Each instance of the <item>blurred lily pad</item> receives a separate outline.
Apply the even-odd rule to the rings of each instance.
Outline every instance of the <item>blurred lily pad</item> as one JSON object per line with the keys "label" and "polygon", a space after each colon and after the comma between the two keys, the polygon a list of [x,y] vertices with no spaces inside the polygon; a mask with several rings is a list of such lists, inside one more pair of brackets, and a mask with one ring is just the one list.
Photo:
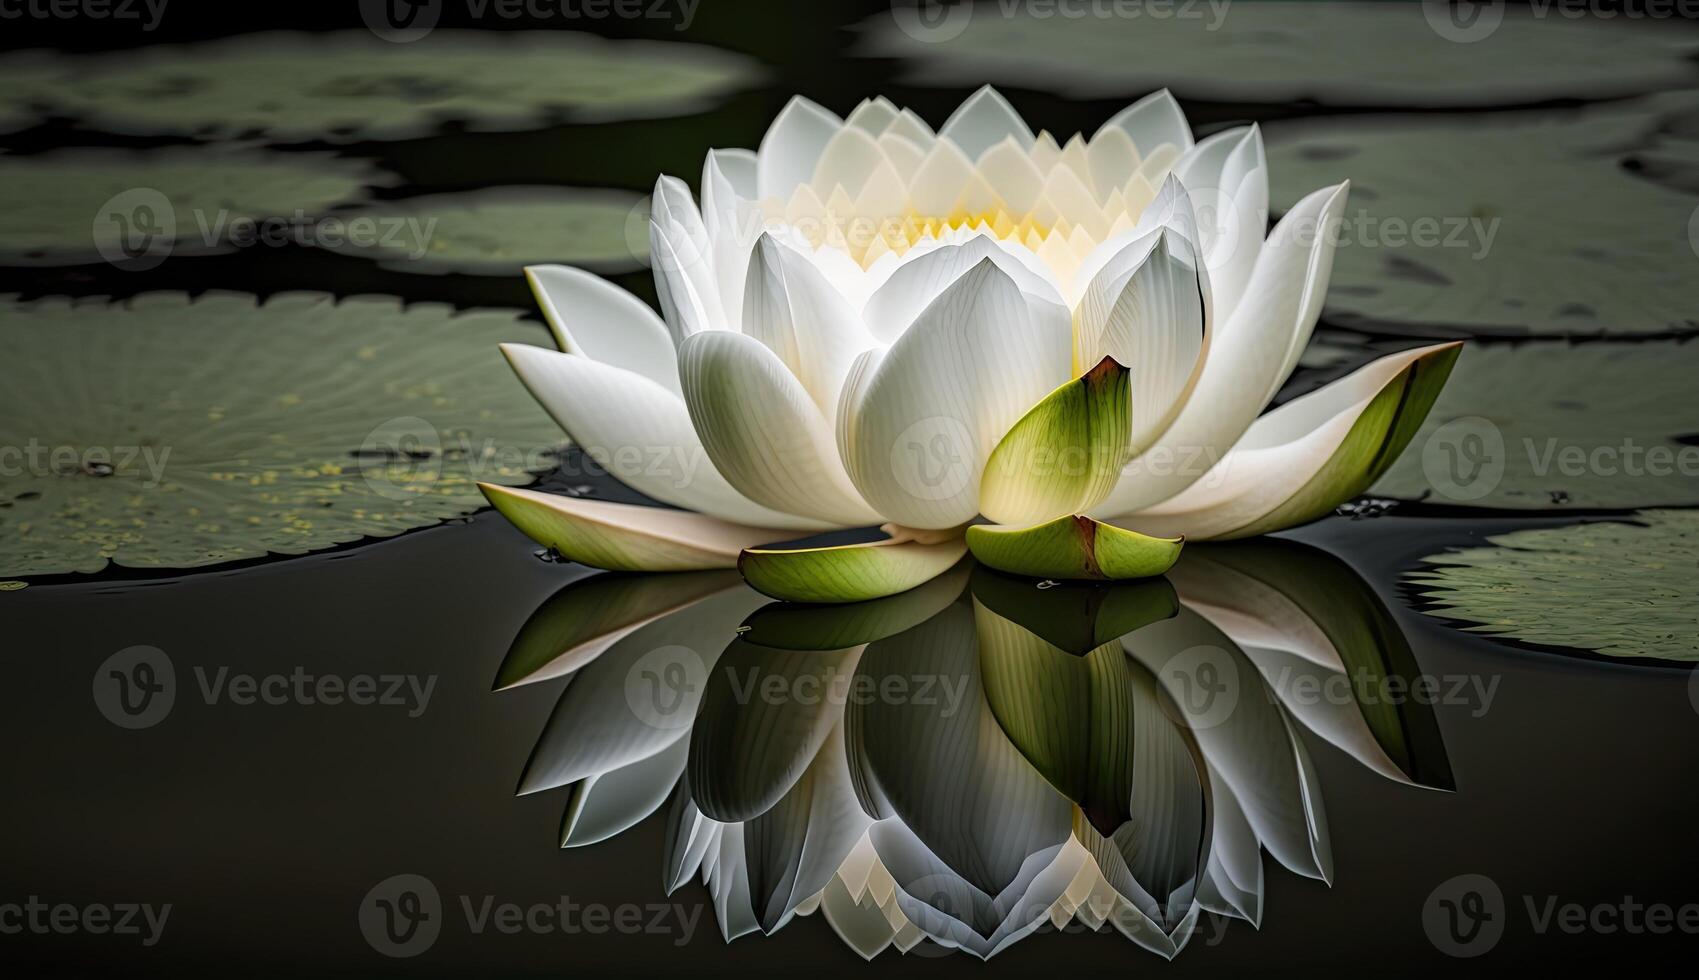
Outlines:
{"label": "blurred lily pad", "polygon": [[0,262],[17,265],[58,265],[91,263],[106,258],[121,265],[169,254],[201,255],[225,251],[260,220],[309,221],[331,206],[362,200],[368,187],[392,184],[395,178],[362,162],[323,153],[276,153],[258,149],[171,148],[138,151],[103,148],[66,149],[30,156],[0,156],[0,193],[8,219],[0,227]]}
{"label": "blurred lily pad", "polygon": [[1447,384],[1409,448],[1371,489],[1372,495],[1471,506],[1536,509],[1554,507],[1629,509],[1639,507],[1699,504],[1699,409],[1692,398],[1693,378],[1699,371],[1699,341],[1539,341],[1522,343],[1471,343],[1465,348]]}
{"label": "blurred lily pad", "polygon": [[744,56],[690,43],[609,40],[570,31],[437,31],[406,44],[390,43],[365,30],[317,34],[274,32],[179,45],[152,45],[121,53],[58,55],[31,51],[0,57],[0,101],[16,106],[37,105],[108,132],[219,137],[267,136],[277,141],[397,139],[426,135],[442,122],[460,122],[477,131],[523,131],[556,123],[663,117],[696,111],[758,77],[758,63]]}
{"label": "blurred lily pad", "polygon": [[550,187],[506,187],[472,192],[424,196],[375,205],[339,216],[350,232],[334,249],[340,252],[374,258],[386,269],[412,273],[517,276],[527,264],[563,263],[610,274],[642,268],[648,255],[646,197],[621,191]]}
{"label": "blurred lily pad", "polygon": [[53,299],[26,303],[0,298],[0,361],[6,377],[0,404],[0,577],[99,571],[110,562],[133,568],[187,568],[275,554],[296,555],[365,537],[384,537],[471,513],[483,505],[477,481],[518,484],[552,463],[560,431],[513,381],[495,345],[502,341],[545,342],[543,329],[507,312],[473,311],[373,297],[335,298],[318,293],[285,293],[260,303],[248,295],[152,293],[121,304]]}
{"label": "blurred lily pad", "polygon": [[1407,574],[1406,579],[1426,601],[1427,614],[1464,623],[1467,631],[1507,636],[1534,644],[1584,650],[1611,657],[1699,662],[1699,511],[1649,510],[1628,521],[1604,521],[1563,527],[1517,531],[1489,538],[1487,545],[1427,557],[1423,568]]}
{"label": "blurred lily pad", "polygon": [[1269,128],[1271,197],[1276,209],[1289,206],[1315,187],[1348,178],[1353,182],[1327,300],[1330,318],[1339,325],[1411,334],[1662,334],[1699,330],[1699,278],[1693,276],[1696,244],[1688,227],[1699,197],[1640,179],[1622,166],[1623,149],[1645,141],[1657,122],[1656,101],[1620,108],[1490,119],[1425,117],[1417,121],[1357,120]]}
{"label": "blurred lily pad", "polygon": [[1236,103],[1284,104],[1302,100],[1341,106],[1461,106],[1522,104],[1560,98],[1604,99],[1699,83],[1690,59],[1699,42],[1671,25],[1600,18],[1534,17],[1528,10],[1483,3],[1477,21],[1453,23],[1441,4],[1311,1],[1231,3],[1213,2],[1131,5],[1127,16],[1114,16],[1106,6],[1095,16],[1069,16],[1037,8],[1011,15],[1000,1],[940,8],[923,18],[924,4],[899,4],[862,24],[870,36],[862,51],[869,56],[913,58],[909,81],[935,85],[977,85],[989,80],[1087,100],[1141,94],[1166,86],[1183,98]]}

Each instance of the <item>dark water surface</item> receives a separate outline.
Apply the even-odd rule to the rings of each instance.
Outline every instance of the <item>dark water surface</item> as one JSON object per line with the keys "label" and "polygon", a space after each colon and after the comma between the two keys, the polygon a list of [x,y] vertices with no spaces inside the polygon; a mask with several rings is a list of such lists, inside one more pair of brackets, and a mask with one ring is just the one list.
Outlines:
{"label": "dark water surface", "polygon": [[[522,627],[583,568],[540,560],[535,546],[494,513],[324,554],[174,575],[121,572],[48,578],[0,598],[4,610],[8,803],[0,820],[0,902],[171,904],[158,945],[119,935],[0,934],[0,960],[25,973],[648,975],[679,973],[959,975],[1057,970],[1424,975],[1530,965],[1657,972],[1692,964],[1694,932],[1655,934],[1600,909],[1663,904],[1698,919],[1699,693],[1685,670],[1531,648],[1462,632],[1417,612],[1398,578],[1424,555],[1558,518],[1404,507],[1372,520],[1333,519],[1281,536],[1327,556],[1340,621],[1364,623],[1380,608],[1413,657],[1403,671],[1476,686],[1427,710],[1400,713],[1392,728],[1423,747],[1402,778],[1389,778],[1302,725],[1295,727],[1313,765],[1332,854],[1331,887],[1264,857],[1261,928],[1208,912],[1172,966],[1107,928],[1042,929],[989,961],[927,945],[865,965],[817,913],[770,934],[723,941],[711,895],[696,877],[668,897],[663,884],[669,804],[628,830],[588,847],[558,848],[566,792],[514,793],[567,682],[557,678],[494,693],[490,688]],[[687,38],[753,53],[771,66],[767,84],[686,118],[336,146],[401,175],[392,197],[525,182],[648,190],[658,170],[695,179],[708,146],[752,146],[791,93],[801,92],[840,112],[881,91],[939,123],[966,92],[890,85],[891,64],[845,57],[848,24],[886,5],[706,2]],[[313,249],[289,248],[174,260],[141,275],[98,266],[0,270],[0,294],[118,296],[156,289],[321,290],[531,310],[521,278],[405,275]],[[557,904],[564,899],[607,906],[666,904],[691,933],[473,929],[461,906]],[[372,888],[398,874],[423,875],[442,896],[441,936],[415,959],[388,959],[373,951],[359,913]],[[162,650],[176,672],[176,701],[162,722],[135,732],[109,722],[90,690],[106,659],[136,645]],[[401,678],[397,705],[243,704],[203,694],[202,677],[291,674]],[[1445,882],[1483,874],[1502,892],[1502,938],[1480,959],[1448,958],[1423,914],[1448,897]],[[353,12],[182,5],[158,39],[185,40],[262,27],[358,27]],[[1011,101],[1053,132],[1091,131],[1126,100],[1078,101],[1023,89]],[[0,27],[4,47],[96,48],[127,43],[127,35],[85,25],[35,22]],[[110,136],[54,121],[3,139],[10,152],[30,153],[61,145],[168,145],[182,140]],[[1319,109],[1186,103],[1198,132]],[[1574,931],[1536,921],[1552,906],[1585,906],[1593,924]],[[789,734],[739,733],[719,761],[769,748]],[[673,35],[618,21],[582,25],[616,36]],[[1378,350],[1401,345],[1324,325],[1321,332]],[[1021,600],[1041,620],[1064,599],[1035,593]],[[962,615],[983,595],[970,588],[939,616]],[[617,279],[652,301],[647,272]],[[1299,375],[1290,394],[1345,370]],[[1317,566],[1291,562],[1289,588]]]}

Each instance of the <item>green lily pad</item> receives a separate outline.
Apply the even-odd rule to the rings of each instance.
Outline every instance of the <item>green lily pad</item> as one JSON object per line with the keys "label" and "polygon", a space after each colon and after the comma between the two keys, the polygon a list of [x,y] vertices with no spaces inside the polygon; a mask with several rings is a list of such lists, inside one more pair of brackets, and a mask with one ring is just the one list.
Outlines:
{"label": "green lily pad", "polygon": [[1467,548],[1426,557],[1423,568],[1407,573],[1406,580],[1424,600],[1426,614],[1463,623],[1467,631],[1507,636],[1533,644],[1584,650],[1609,657],[1699,662],[1699,512],[1650,509],[1627,521],[1606,521],[1555,528],[1523,530],[1489,537],[1487,546]]}
{"label": "green lily pad", "polygon": [[111,563],[133,568],[189,568],[274,554],[295,555],[367,537],[385,537],[471,513],[482,505],[478,481],[517,484],[553,464],[560,431],[509,376],[495,344],[505,340],[541,341],[544,330],[507,312],[457,312],[448,307],[367,296],[338,301],[322,293],[284,293],[260,303],[250,296],[217,292],[192,300],[175,293],[152,293],[122,303],[0,300],[0,359],[8,379],[0,393],[0,450],[9,456],[0,474],[0,575],[19,576],[98,571]]}
{"label": "green lily pad", "polygon": [[1517,344],[1471,343],[1409,448],[1369,490],[1375,496],[1497,508],[1624,508],[1699,504],[1699,447],[1691,444],[1699,419],[1691,394],[1695,370],[1699,368],[1699,341],[1589,342],[1541,341]]}
{"label": "green lily pad", "polygon": [[619,191],[547,187],[506,187],[459,194],[432,195],[388,202],[338,216],[352,229],[360,222],[377,234],[347,237],[333,248],[339,252],[376,259],[383,268],[410,273],[519,276],[526,265],[563,263],[605,273],[627,272],[644,266],[648,253],[647,231],[642,196]]}
{"label": "green lily pad", "polygon": [[1105,4],[1095,16],[1008,12],[996,1],[950,8],[940,16],[922,19],[914,5],[896,5],[862,24],[869,35],[862,54],[913,59],[906,81],[931,85],[1013,84],[1084,100],[1141,94],[1167,86],[1183,98],[1235,103],[1284,104],[1302,100],[1342,106],[1518,105],[1559,98],[1598,99],[1649,92],[1699,82],[1688,59],[1699,45],[1667,23],[1532,15],[1528,11],[1485,3],[1474,43],[1459,43],[1441,32],[1449,27],[1431,3],[1315,2],[1199,3],[1132,5],[1127,16],[1112,15]]}
{"label": "green lily pad", "polygon": [[1058,580],[1143,578],[1159,575],[1171,567],[1181,552],[1183,538],[1154,538],[1082,516],[1067,516],[1033,527],[1019,528],[990,525],[969,526],[966,540],[975,557],[986,566],[1013,574]]}
{"label": "green lily pad", "polygon": [[1413,121],[1335,121],[1268,128],[1271,201],[1276,209],[1291,205],[1316,186],[1348,177],[1353,184],[1327,300],[1329,319],[1342,326],[1407,334],[1662,334],[1699,330],[1699,280],[1692,275],[1696,247],[1688,228],[1699,198],[1640,178],[1623,167],[1624,148],[1643,143],[1657,123],[1657,100],[1620,108],[1487,119],[1426,117]]}
{"label": "green lily pad", "polygon": [[149,45],[121,53],[54,55],[33,51],[0,57],[0,98],[14,106],[41,105],[101,130],[130,134],[172,134],[209,138],[267,136],[276,141],[401,139],[426,135],[443,122],[461,122],[474,131],[524,131],[557,123],[664,117],[696,111],[759,77],[758,63],[744,56],[690,43],[611,40],[569,31],[435,31],[407,44],[390,43],[365,30],[314,34],[274,32],[179,45]]}
{"label": "green lily pad", "polygon": [[170,254],[199,255],[231,250],[237,244],[268,247],[242,238],[252,234],[252,222],[270,218],[292,223],[279,229],[295,229],[332,206],[362,200],[368,187],[393,184],[394,178],[362,162],[323,153],[280,153],[260,150],[176,147],[137,151],[102,148],[65,149],[31,156],[0,156],[0,181],[8,220],[0,228],[0,262],[15,265],[61,265],[113,261],[121,266],[155,264]]}

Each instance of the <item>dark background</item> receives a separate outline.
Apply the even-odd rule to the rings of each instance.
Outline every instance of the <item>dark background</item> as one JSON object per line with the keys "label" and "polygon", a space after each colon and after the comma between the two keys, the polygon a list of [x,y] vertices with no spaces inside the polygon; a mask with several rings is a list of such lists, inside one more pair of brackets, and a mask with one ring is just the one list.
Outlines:
{"label": "dark background", "polygon": [[[116,936],[0,936],[0,962],[25,974],[650,975],[680,972],[757,974],[1022,975],[1061,967],[1209,976],[1237,972],[1406,975],[1495,973],[1516,965],[1592,970],[1692,967],[1693,936],[1533,934],[1521,901],[1699,903],[1694,883],[1699,724],[1683,671],[1574,659],[1468,636],[1408,610],[1392,582],[1418,556],[1510,526],[1432,517],[1327,522],[1298,533],[1355,563],[1400,616],[1425,671],[1501,677],[1492,711],[1440,710],[1458,792],[1446,795],[1387,782],[1313,738],[1339,874],[1331,889],[1265,861],[1266,912],[1260,932],[1235,922],[1217,946],[1201,935],[1170,965],[1112,933],[1031,936],[985,965],[966,955],[885,955],[867,966],[816,915],[771,936],[721,942],[705,889],[690,883],[672,900],[705,905],[694,941],[681,950],[661,936],[469,935],[457,915],[459,894],[523,903],[572,898],[611,904],[661,902],[661,816],[591,849],[557,850],[560,793],[514,798],[513,785],[558,692],[558,683],[489,694],[496,667],[524,619],[578,569],[537,561],[532,544],[488,511],[468,521],[315,556],[177,576],[114,574],[43,581],[0,599],[7,682],[0,703],[7,748],[0,769],[9,797],[0,817],[0,900],[173,903],[159,947]],[[396,196],[521,182],[649,189],[658,170],[695,182],[709,146],[753,146],[791,93],[804,93],[839,113],[882,91],[938,125],[967,92],[891,86],[889,63],[845,57],[846,25],[889,8],[874,1],[704,0],[688,33],[646,21],[549,22],[612,36],[691,40],[749,53],[770,65],[769,83],[692,117],[502,134],[445,133],[418,141],[294,146],[370,158],[405,179]],[[522,280],[402,275],[317,250],[288,248],[173,260],[141,276],[102,267],[0,271],[0,293],[122,295],[151,289],[323,290],[530,309]],[[186,688],[190,669],[436,674],[430,710],[413,720],[400,708],[208,706],[183,695],[165,723],[138,733],[111,726],[89,697],[94,667],[115,651],[139,643],[168,651]],[[0,47],[110,48],[272,29],[363,28],[356,6],[170,2],[158,31],[87,21],[0,21]],[[355,909],[372,884],[403,871],[432,878],[451,907],[443,937],[418,960],[385,960],[363,942]],[[1449,960],[1426,940],[1420,910],[1435,885],[1467,871],[1491,876],[1505,892],[1511,922],[1501,943],[1481,960]],[[1011,89],[1016,108],[1052,131],[1092,130],[1125,101],[1080,102]],[[189,141],[106,137],[56,121],[3,140],[12,153],[73,145],[153,146]],[[1200,134],[1232,122],[1311,110],[1185,103]],[[464,5],[448,3],[440,27],[526,28],[524,21],[464,24]],[[652,300],[644,273],[619,280]]]}

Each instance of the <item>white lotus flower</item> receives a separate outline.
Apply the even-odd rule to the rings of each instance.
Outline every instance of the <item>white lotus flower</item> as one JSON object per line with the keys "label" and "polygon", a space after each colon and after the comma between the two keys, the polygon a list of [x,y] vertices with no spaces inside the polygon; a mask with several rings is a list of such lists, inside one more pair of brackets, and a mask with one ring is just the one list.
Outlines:
{"label": "white lotus flower", "polygon": [[[1091,139],[1035,134],[999,93],[985,87],[960,106],[939,131],[880,97],[842,119],[799,96],[774,121],[758,150],[711,150],[701,180],[701,209],[679,179],[661,176],[652,199],[651,248],[663,320],[632,295],[584,271],[554,265],[526,270],[561,349],[504,347],[519,376],[576,443],[631,487],[680,512],[488,487],[490,500],[529,535],[579,562],[629,571],[739,566],[754,586],[780,598],[841,602],[901,591],[952,565],[967,548],[996,568],[1052,577],[1125,577],[1163,572],[1178,553],[1180,538],[1242,537],[1313,520],[1363,490],[1401,452],[1450,369],[1456,344],[1398,353],[1258,418],[1297,363],[1322,306],[1347,185],[1324,188],[1299,201],[1265,240],[1268,173],[1257,127],[1232,129],[1195,142],[1178,103],[1164,90],[1116,114]],[[875,545],[784,551],[758,547],[824,531],[878,524],[891,536]]]}

